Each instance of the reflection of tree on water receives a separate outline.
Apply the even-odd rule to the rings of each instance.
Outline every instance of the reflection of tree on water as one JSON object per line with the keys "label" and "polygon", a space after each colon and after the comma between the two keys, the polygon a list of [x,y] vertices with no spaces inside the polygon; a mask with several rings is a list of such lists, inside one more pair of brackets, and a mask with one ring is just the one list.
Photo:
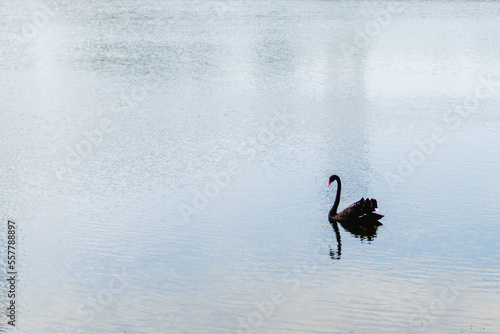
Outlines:
{"label": "reflection of tree on water", "polygon": [[338,225],[339,224],[348,232],[358,238],[362,241],[367,240],[371,242],[376,238],[377,234],[378,227],[382,225],[378,220],[368,220],[364,221],[360,221],[354,222],[350,221],[342,222],[330,222],[335,232],[337,243],[337,249],[336,253],[330,246],[330,257],[335,260],[341,259],[341,249],[342,251],[341,237]]}

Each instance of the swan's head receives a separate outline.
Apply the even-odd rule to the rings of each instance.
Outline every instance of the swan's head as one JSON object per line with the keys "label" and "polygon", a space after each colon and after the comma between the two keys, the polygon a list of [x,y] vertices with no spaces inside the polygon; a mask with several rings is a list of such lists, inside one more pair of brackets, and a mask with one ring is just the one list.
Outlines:
{"label": "swan's head", "polygon": [[339,176],[335,175],[331,175],[333,176],[330,176],[328,186],[330,186],[333,181],[339,181],[340,177],[339,179]]}

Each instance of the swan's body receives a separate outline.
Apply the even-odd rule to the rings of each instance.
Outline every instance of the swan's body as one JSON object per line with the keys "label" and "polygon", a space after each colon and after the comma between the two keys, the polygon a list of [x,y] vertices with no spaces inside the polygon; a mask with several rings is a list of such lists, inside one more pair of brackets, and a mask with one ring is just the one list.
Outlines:
{"label": "swan's body", "polygon": [[332,175],[329,180],[329,186],[333,181],[337,181],[337,192],[334,204],[329,213],[329,218],[330,222],[339,222],[342,224],[351,222],[358,224],[372,224],[377,223],[381,225],[378,220],[384,216],[375,212],[377,205],[377,201],[374,199],[362,199],[354,203],[339,213],[337,211],[340,202],[341,186],[340,178],[336,175]]}

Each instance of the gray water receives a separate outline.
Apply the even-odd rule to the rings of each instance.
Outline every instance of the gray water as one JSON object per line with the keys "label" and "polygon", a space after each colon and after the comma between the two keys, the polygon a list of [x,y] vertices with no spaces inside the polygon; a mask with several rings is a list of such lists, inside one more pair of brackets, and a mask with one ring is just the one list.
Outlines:
{"label": "gray water", "polygon": [[[7,323],[6,238],[2,237],[2,286],[0,332],[37,333],[399,333],[500,333],[500,267],[498,219],[500,212],[499,128],[500,86],[500,3],[493,1],[213,1],[48,1],[1,3],[0,84],[0,207],[2,235],[6,236],[7,219],[17,222],[17,309],[15,329]],[[326,218],[336,191],[326,186],[331,173],[342,177],[341,209],[362,197],[375,197],[384,217],[375,237],[358,237],[340,227],[341,255],[334,230]]]}

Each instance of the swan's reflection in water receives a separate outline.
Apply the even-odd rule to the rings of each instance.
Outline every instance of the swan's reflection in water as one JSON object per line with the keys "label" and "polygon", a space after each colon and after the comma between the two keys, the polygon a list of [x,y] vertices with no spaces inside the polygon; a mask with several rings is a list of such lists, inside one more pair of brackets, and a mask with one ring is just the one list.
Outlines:
{"label": "swan's reflection in water", "polygon": [[366,220],[355,222],[351,221],[339,222],[330,222],[334,230],[336,236],[337,244],[337,250],[335,251],[330,246],[330,257],[335,260],[339,260],[341,257],[342,247],[340,229],[339,231],[338,223],[342,226],[345,231],[349,232],[357,238],[358,238],[362,241],[367,240],[370,242],[376,238],[377,234],[378,227],[382,225],[378,220]]}

